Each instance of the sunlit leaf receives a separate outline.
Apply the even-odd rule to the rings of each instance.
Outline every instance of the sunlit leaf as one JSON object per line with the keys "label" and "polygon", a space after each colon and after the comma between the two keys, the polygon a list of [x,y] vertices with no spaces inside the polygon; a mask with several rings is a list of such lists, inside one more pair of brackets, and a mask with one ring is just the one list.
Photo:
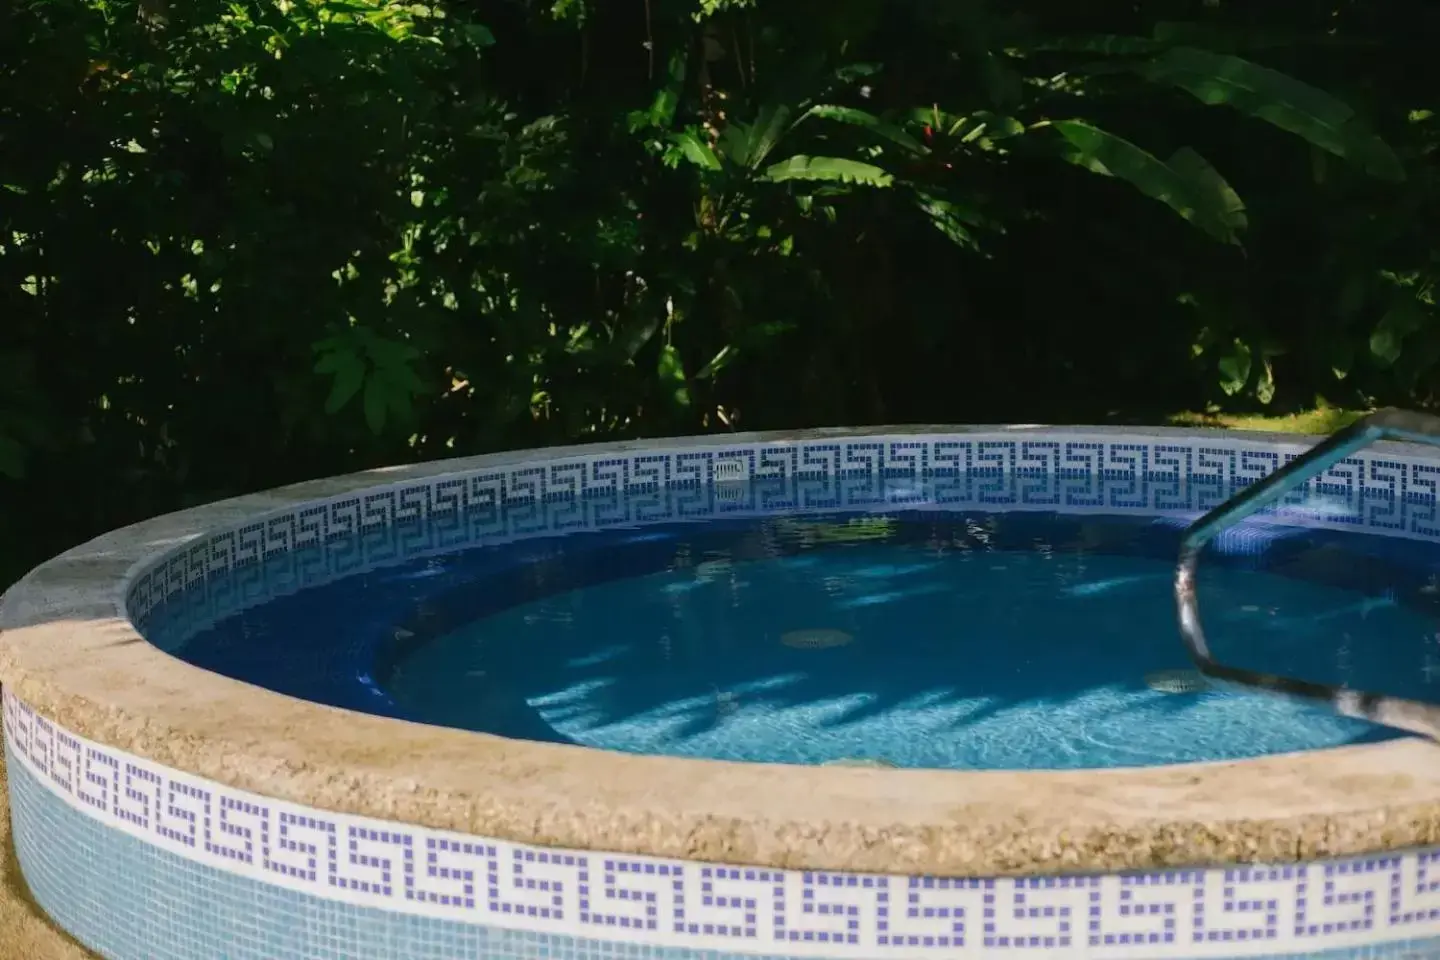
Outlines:
{"label": "sunlit leaf", "polygon": [[906,150],[915,154],[925,154],[929,152],[927,147],[896,125],[884,121],[868,111],[836,105],[822,104],[810,107],[805,116],[819,118],[863,128],[900,146]]}
{"label": "sunlit leaf", "polygon": [[1223,391],[1231,395],[1238,393],[1249,381],[1252,368],[1252,354],[1249,346],[1236,338],[1229,350],[1217,363],[1222,378],[1220,384]]}
{"label": "sunlit leaf", "polygon": [[916,204],[938,230],[953,242],[962,247],[969,249],[977,249],[978,245],[969,227],[978,225],[979,221],[972,212],[966,210],[962,206],[927,193],[917,191]]}
{"label": "sunlit leaf", "polygon": [[1268,405],[1274,398],[1276,387],[1271,361],[1267,358],[1262,361],[1255,388],[1256,399],[1262,404]]}
{"label": "sunlit leaf", "polygon": [[678,351],[673,345],[668,344],[662,348],[659,359],[657,372],[660,380],[671,390],[671,394],[676,403],[681,406],[689,406],[690,400],[683,364]]}
{"label": "sunlit leaf", "polygon": [[877,166],[846,158],[828,157],[813,157],[796,155],[768,167],[763,171],[762,179],[772,182],[799,181],[837,181],[876,187],[887,187],[893,184],[893,176]]}
{"label": "sunlit leaf", "polygon": [[726,366],[734,360],[740,351],[732,345],[727,345],[720,350],[711,360],[696,373],[695,380],[707,379],[715,376]]}
{"label": "sunlit leaf", "polygon": [[702,169],[716,171],[721,169],[721,162],[709,145],[703,142],[694,132],[685,131],[672,134],[671,139],[679,148],[683,157],[693,164]]}

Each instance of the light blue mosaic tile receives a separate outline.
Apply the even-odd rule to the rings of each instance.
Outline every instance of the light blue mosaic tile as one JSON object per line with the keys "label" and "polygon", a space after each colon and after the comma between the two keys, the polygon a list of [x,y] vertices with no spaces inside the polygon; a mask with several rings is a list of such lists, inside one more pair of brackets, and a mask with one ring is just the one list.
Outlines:
{"label": "light blue mosaic tile", "polygon": [[[113,960],[790,960],[782,955],[734,954],[502,930],[347,905],[275,887],[188,861],[95,822],[51,795],[9,751],[5,748],[17,855],[35,899],[64,928],[96,952]],[[1440,939],[1389,943],[1314,954],[1276,954],[1286,960],[1426,960],[1440,957]],[[1026,954],[1028,950],[996,950],[1001,955]],[[1065,955],[1084,957],[1083,949]]]}
{"label": "light blue mosaic tile", "polygon": [[17,855],[34,897],[59,924],[88,947],[113,960],[539,960],[739,960],[741,955],[509,931],[350,906],[259,883],[179,858],[94,822],[55,798],[14,758],[5,750]]}

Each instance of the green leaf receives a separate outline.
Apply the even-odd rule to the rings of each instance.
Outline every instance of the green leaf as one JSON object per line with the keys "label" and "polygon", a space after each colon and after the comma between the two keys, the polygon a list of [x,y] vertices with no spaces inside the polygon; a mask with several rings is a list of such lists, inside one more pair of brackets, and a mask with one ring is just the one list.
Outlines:
{"label": "green leaf", "polygon": [[1255,389],[1256,399],[1262,404],[1266,405],[1270,404],[1274,397],[1276,387],[1274,379],[1272,364],[1268,358],[1263,360],[1261,366]]}
{"label": "green leaf", "polygon": [[938,230],[958,246],[968,249],[978,249],[978,244],[967,225],[978,225],[978,218],[958,205],[924,192],[916,192],[916,204]]}
{"label": "green leaf", "polygon": [[1125,180],[1145,194],[1166,204],[1182,217],[1224,242],[1238,243],[1237,232],[1246,225],[1243,213],[1236,213],[1229,199],[1233,193],[1218,174],[1204,164],[1209,173],[1197,180],[1198,155],[1181,159],[1186,170],[1178,170],[1136,145],[1081,120],[1063,120],[1052,124],[1066,142],[1061,154],[1067,160],[1099,174]]}
{"label": "green leaf", "polygon": [[690,400],[683,364],[678,351],[673,345],[668,344],[661,349],[657,370],[659,379],[671,389],[674,400],[681,406],[689,406]]}
{"label": "green leaf", "polygon": [[363,403],[364,416],[367,425],[373,434],[379,435],[384,429],[387,419],[389,400],[384,382],[380,379],[372,377],[365,384]]}
{"label": "green leaf", "polygon": [[654,99],[648,109],[629,114],[629,129],[634,132],[647,127],[658,129],[666,129],[673,123],[686,76],[688,50],[680,49],[672,53],[669,61],[667,82],[656,91]]}
{"label": "green leaf", "polygon": [[325,405],[325,412],[332,415],[343,409],[360,390],[365,381],[367,366],[363,359],[354,353],[336,351],[328,356],[335,358],[332,387]]}
{"label": "green leaf", "polygon": [[671,135],[671,141],[678,146],[683,156],[693,164],[705,170],[717,171],[721,169],[721,162],[709,145],[703,142],[694,132],[686,131]]}
{"label": "green leaf", "polygon": [[1190,147],[1182,147],[1169,158],[1169,166],[1183,177],[1189,180],[1214,208],[1223,211],[1222,221],[1236,231],[1244,230],[1248,224],[1244,203],[1236,192],[1211,164]]}
{"label": "green leaf", "polygon": [[801,181],[837,181],[881,188],[888,187],[893,184],[893,176],[877,166],[844,158],[828,157],[813,157],[797,155],[767,167],[760,178],[770,182]]}
{"label": "green leaf", "polygon": [[971,120],[979,122],[966,135],[964,139],[968,141],[982,137],[989,140],[1002,140],[1023,134],[1026,130],[1025,125],[1013,117],[998,114],[985,110],[980,110],[971,115]]}
{"label": "green leaf", "polygon": [[489,47],[494,45],[496,41],[494,36],[490,29],[484,25],[471,23],[464,26],[464,33],[471,43],[478,47]]}
{"label": "green leaf", "polygon": [[898,126],[885,122],[871,113],[854,108],[825,104],[820,104],[810,108],[802,118],[814,117],[863,128],[900,146],[913,154],[922,155],[930,153],[929,149]]}
{"label": "green leaf", "polygon": [[698,380],[714,377],[726,366],[735,359],[739,352],[738,348],[732,345],[725,345],[694,377]]}
{"label": "green leaf", "polygon": [[731,158],[748,169],[758,169],[773,150],[790,127],[789,122],[792,112],[789,106],[779,103],[769,103],[761,108],[755,122],[751,126],[733,125],[730,129],[738,132],[742,131],[746,134],[741,152]]}
{"label": "green leaf", "polygon": [[1220,359],[1218,365],[1222,378],[1220,385],[1225,394],[1232,395],[1238,393],[1249,382],[1252,366],[1252,355],[1249,346],[1236,338],[1229,353]]}
{"label": "green leaf", "polygon": [[1413,297],[1406,293],[1399,296],[1393,306],[1382,316],[1370,338],[1369,344],[1371,353],[1382,366],[1390,366],[1400,358],[1405,340],[1425,323],[1427,315]]}
{"label": "green leaf", "polygon": [[1301,137],[1320,148],[1352,162],[1375,177],[1395,181],[1406,179],[1400,160],[1385,142],[1369,130],[1347,105],[1327,93],[1277,71],[1234,56],[1188,47],[1177,47],[1138,68],[1141,74],[1153,82],[1170,84],[1183,89],[1208,105],[1226,105]]}

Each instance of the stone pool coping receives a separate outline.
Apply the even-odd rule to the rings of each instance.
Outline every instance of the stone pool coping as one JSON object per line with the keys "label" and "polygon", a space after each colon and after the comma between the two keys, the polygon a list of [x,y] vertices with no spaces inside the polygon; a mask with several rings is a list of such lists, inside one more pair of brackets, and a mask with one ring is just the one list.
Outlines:
{"label": "stone pool coping", "polygon": [[[536,845],[784,868],[962,876],[988,876],[1316,859],[1440,843],[1440,744],[1405,740],[1232,762],[1094,771],[975,772],[779,766],[634,755],[522,741],[373,717],[294,699],[190,666],[144,641],[123,612],[125,586],[136,571],[193,536],[287,506],[371,487],[543,458],[639,451],[660,443],[672,448],[888,435],[1044,430],[1089,435],[1243,439],[1293,447],[1314,438],[1179,428],[912,426],[715,436],[523,451],[371,471],[306,483],[186,510],[114,531],[64,553],[28,574],[0,600],[0,683],[43,716],[83,737],[236,788],[313,807]],[[1397,454],[1435,458],[1427,449],[1391,444]]]}

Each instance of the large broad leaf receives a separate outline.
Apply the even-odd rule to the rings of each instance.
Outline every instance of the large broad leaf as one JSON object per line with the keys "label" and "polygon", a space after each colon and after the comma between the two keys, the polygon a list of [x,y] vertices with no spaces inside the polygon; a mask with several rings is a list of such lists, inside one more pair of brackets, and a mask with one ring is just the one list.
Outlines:
{"label": "large broad leaf", "polygon": [[826,157],[814,157],[797,155],[767,167],[761,175],[761,179],[772,182],[797,181],[836,181],[876,187],[889,187],[893,182],[893,176],[877,166],[844,158]]}
{"label": "large broad leaf", "polygon": [[[1183,157],[1180,170],[1134,144],[1081,120],[1056,121],[1053,126],[1064,138],[1063,156],[1071,162],[1097,173],[1125,180],[1145,194],[1166,204],[1182,217],[1219,239],[1238,244],[1238,232],[1246,226],[1242,205],[1220,175],[1196,155]],[[1202,163],[1205,171],[1202,176],[1198,169]]]}
{"label": "large broad leaf", "polygon": [[927,154],[929,150],[920,142],[899,127],[884,121],[873,114],[860,109],[835,105],[822,104],[811,107],[802,118],[816,117],[863,128],[900,146],[910,152],[919,155]]}
{"label": "large broad leaf", "polygon": [[1405,179],[1404,169],[1395,153],[1356,116],[1351,108],[1327,93],[1277,71],[1234,56],[1188,47],[1177,47],[1139,67],[1140,74],[1155,82],[1171,84],[1188,92],[1208,105],[1225,104],[1301,137],[1320,148],[1341,157],[1377,177],[1397,181]]}
{"label": "large broad leaf", "polygon": [[792,126],[790,122],[793,111],[786,105],[775,102],[761,107],[754,122],[750,124],[730,123],[721,134],[720,151],[730,162],[752,170],[759,168]]}
{"label": "large broad leaf", "polygon": [[1237,193],[1210,163],[1190,147],[1182,147],[1169,158],[1168,165],[1192,184],[1195,189],[1206,196],[1206,200],[1216,208],[1224,211],[1224,222],[1237,231],[1245,229],[1248,223],[1244,203]]}
{"label": "large broad leaf", "polygon": [[714,171],[721,169],[721,162],[709,145],[704,142],[693,132],[686,131],[672,134],[671,140],[679,149],[682,156],[690,162],[701,169]]}
{"label": "large broad leaf", "polygon": [[959,205],[922,191],[916,191],[916,205],[925,214],[932,224],[954,243],[963,248],[973,250],[978,249],[978,244],[969,227],[982,224],[979,217]]}

